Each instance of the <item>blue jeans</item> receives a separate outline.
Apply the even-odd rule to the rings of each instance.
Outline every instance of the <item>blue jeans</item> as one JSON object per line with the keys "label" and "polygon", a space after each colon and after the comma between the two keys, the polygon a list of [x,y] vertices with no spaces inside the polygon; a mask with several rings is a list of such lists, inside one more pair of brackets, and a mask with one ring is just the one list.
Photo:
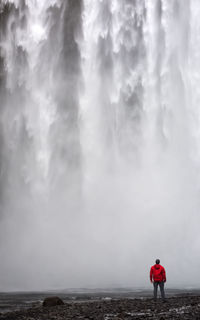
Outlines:
{"label": "blue jeans", "polygon": [[165,299],[164,284],[164,282],[161,282],[157,281],[153,283],[154,287],[154,300],[158,299],[157,298],[157,291],[159,285],[160,288],[161,295],[163,302]]}

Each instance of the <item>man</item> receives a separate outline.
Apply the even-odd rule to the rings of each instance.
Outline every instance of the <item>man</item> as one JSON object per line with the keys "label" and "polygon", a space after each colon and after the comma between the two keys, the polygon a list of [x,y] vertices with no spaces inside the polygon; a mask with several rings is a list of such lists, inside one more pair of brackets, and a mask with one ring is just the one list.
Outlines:
{"label": "man", "polygon": [[154,299],[156,302],[157,298],[157,293],[158,285],[160,288],[161,296],[164,303],[165,301],[165,295],[164,288],[164,284],[166,281],[166,275],[164,267],[160,265],[160,261],[158,258],[155,262],[157,263],[155,265],[151,267],[150,272],[150,281],[153,283],[154,287]]}

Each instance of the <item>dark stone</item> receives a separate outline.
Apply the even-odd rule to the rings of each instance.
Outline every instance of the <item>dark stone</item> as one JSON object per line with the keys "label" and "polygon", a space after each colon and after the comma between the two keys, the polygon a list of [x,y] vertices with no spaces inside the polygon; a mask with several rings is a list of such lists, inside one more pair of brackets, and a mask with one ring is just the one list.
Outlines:
{"label": "dark stone", "polygon": [[51,297],[44,298],[46,299],[43,301],[43,307],[49,307],[61,305],[64,305],[64,302],[59,297],[55,296]]}

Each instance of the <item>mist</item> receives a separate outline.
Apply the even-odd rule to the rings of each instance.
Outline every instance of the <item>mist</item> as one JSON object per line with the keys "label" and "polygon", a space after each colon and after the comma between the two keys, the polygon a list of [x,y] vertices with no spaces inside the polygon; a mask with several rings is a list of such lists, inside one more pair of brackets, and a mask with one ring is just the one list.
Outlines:
{"label": "mist", "polygon": [[198,0],[122,0],[0,0],[0,291],[37,290],[79,288],[117,288],[121,287],[150,288],[149,275],[150,267],[158,257],[166,269],[168,288],[200,287],[198,276],[200,265],[199,251],[200,237],[199,231],[200,153],[200,92],[199,88],[200,74],[200,5]]}

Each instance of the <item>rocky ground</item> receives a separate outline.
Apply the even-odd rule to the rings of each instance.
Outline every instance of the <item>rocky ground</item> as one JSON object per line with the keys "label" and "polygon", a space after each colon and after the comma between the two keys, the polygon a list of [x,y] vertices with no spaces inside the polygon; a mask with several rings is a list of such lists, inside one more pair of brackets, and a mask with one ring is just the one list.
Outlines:
{"label": "rocky ground", "polygon": [[63,305],[54,307],[44,307],[40,306],[26,310],[17,311],[4,314],[0,314],[0,319],[9,320],[53,320],[82,319],[111,320],[149,319],[157,319],[161,320],[168,319],[193,319],[191,320],[200,319],[200,296],[185,296],[181,297],[174,297],[168,298],[166,304],[159,300],[156,304],[152,299],[147,298],[143,299],[117,299],[81,302],[68,302]]}

